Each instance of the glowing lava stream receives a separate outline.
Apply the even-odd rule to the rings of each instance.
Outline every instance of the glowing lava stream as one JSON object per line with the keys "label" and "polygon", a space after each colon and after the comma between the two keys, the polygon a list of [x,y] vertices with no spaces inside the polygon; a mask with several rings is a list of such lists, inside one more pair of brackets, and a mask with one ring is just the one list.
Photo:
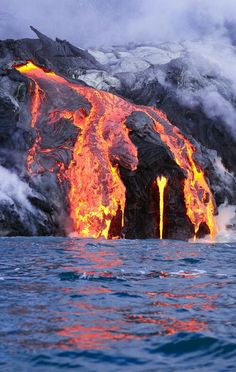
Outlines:
{"label": "glowing lava stream", "polygon": [[167,183],[168,179],[163,176],[157,178],[157,183],[159,190],[159,201],[160,219],[159,228],[160,236],[161,241],[163,238],[163,225],[164,207],[164,193]]}
{"label": "glowing lava stream", "polygon": [[[45,103],[48,92],[44,92],[42,86],[44,81],[61,86],[65,86],[87,99],[92,107],[88,116],[82,117],[80,109],[74,111],[56,110],[58,117],[70,118],[74,124],[82,129],[82,133],[78,137],[74,147],[73,158],[66,172],[66,176],[69,180],[71,186],[69,194],[70,211],[75,231],[82,237],[92,237],[107,236],[111,220],[116,213],[119,204],[124,211],[125,199],[125,188],[117,172],[117,165],[120,164],[131,170],[136,170],[138,162],[136,148],[129,138],[129,131],[124,124],[126,118],[134,111],[141,111],[146,113],[154,123],[153,130],[159,133],[161,139],[169,148],[176,162],[186,173],[186,178],[184,182],[184,191],[186,210],[187,215],[194,226],[195,234],[203,222],[209,227],[212,240],[216,234],[217,228],[214,216],[214,200],[203,171],[194,161],[195,148],[180,132],[177,128],[172,125],[164,114],[155,108],[134,105],[115,95],[89,87],[82,86],[68,81],[52,72],[47,72],[28,61],[26,65],[14,67],[20,72],[35,82],[31,103],[32,124],[37,130],[37,123],[41,114],[41,108]],[[32,164],[37,148],[41,152],[40,143],[40,133],[28,157],[28,163]]]}

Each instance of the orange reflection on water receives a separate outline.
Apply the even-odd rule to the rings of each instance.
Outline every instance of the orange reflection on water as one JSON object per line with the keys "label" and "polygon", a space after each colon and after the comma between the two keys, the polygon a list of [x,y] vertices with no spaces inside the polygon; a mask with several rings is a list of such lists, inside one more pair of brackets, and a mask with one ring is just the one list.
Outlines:
{"label": "orange reflection on water", "polygon": [[[103,277],[111,277],[112,275],[110,272],[100,271],[122,266],[124,261],[120,259],[115,251],[112,251],[97,249],[92,250],[87,247],[86,244],[78,247],[76,243],[72,241],[66,245],[65,250],[72,253],[72,258],[76,258],[78,261],[78,266],[73,265],[73,267],[69,266],[65,266],[64,269],[71,271],[72,268],[74,273],[75,272],[79,274],[93,275],[98,274]],[[86,265],[82,265],[80,264],[86,261]]]}
{"label": "orange reflection on water", "polygon": [[165,297],[172,298],[182,298],[189,299],[202,298],[208,300],[213,300],[219,297],[219,295],[208,295],[204,293],[194,293],[190,294],[178,293],[179,294],[168,292],[160,292],[160,295]]}
{"label": "orange reflection on water", "polygon": [[80,294],[92,295],[96,294],[107,293],[112,293],[113,291],[107,288],[96,286],[98,287],[87,287],[83,289],[80,290]]}
{"label": "orange reflection on water", "polygon": [[167,298],[172,300],[174,299],[178,301],[183,299],[186,300],[190,300],[190,302],[168,302],[161,300],[163,301],[156,301],[153,303],[155,306],[172,308],[187,309],[191,309],[195,307],[201,308],[203,310],[212,310],[216,309],[216,305],[214,304],[214,300],[216,300],[219,296],[219,294],[213,295],[208,295],[204,293],[185,293],[163,292],[145,292],[151,297],[162,297]]}
{"label": "orange reflection on water", "polygon": [[213,287],[222,288],[226,285],[228,284],[225,282],[219,283],[221,282],[205,282],[203,283],[196,283],[193,285],[192,286],[193,290],[195,288],[206,288]]}
{"label": "orange reflection on water", "polygon": [[92,264],[94,269],[105,269],[117,267],[122,265],[123,261],[119,258],[115,252],[109,252],[100,250],[98,251],[88,251],[84,250],[80,252],[80,258],[86,259],[87,262]]}
{"label": "orange reflection on water", "polygon": [[85,350],[104,349],[109,347],[111,342],[123,340],[131,340],[135,338],[135,336],[124,332],[120,332],[118,326],[112,325],[109,326],[105,325],[100,325],[96,324],[88,326],[85,326],[81,324],[75,324],[77,325],[65,327],[63,330],[58,332],[58,335],[66,337],[67,339],[65,343],[60,343],[61,348],[68,349],[72,347]]}
{"label": "orange reflection on water", "polygon": [[[70,271],[81,274],[94,274],[92,282],[86,277],[78,276],[82,281],[72,283],[70,289],[67,281],[67,287],[63,289],[69,297],[67,316],[64,312],[62,317],[68,317],[57,334],[62,337],[58,346],[64,349],[76,348],[87,350],[110,348],[115,342],[124,340],[126,341],[149,338],[151,336],[159,336],[170,335],[180,332],[201,332],[208,329],[208,322],[201,317],[202,311],[213,311],[216,307],[215,301],[219,295],[206,294],[203,289],[195,290],[192,286],[177,292],[171,290],[159,292],[152,291],[140,292],[144,296],[143,305],[147,310],[140,314],[137,305],[131,301],[122,303],[122,299],[118,303],[115,292],[120,290],[116,287],[123,284],[115,283],[114,292],[112,286],[105,281],[100,282],[101,277],[114,277],[114,270],[108,270],[123,267],[123,261],[119,257],[117,252],[100,246],[96,248],[89,244],[76,243],[72,242],[65,247],[71,258],[71,266],[64,267],[65,271]],[[159,274],[151,272],[146,276],[174,281],[173,276],[163,271],[158,271]],[[184,272],[178,278],[184,278],[189,277],[194,279],[191,273]],[[190,257],[197,256],[199,252],[194,249],[189,253]],[[125,290],[121,287],[120,292]],[[183,255],[185,259],[187,253]],[[175,253],[179,255],[176,249]],[[180,283],[184,284],[182,279]]]}
{"label": "orange reflection on water", "polygon": [[180,320],[173,318],[168,318],[164,319],[160,318],[155,318],[144,315],[130,315],[129,320],[140,323],[157,325],[161,328],[155,332],[158,334],[173,334],[179,332],[186,331],[195,332],[202,331],[206,329],[207,329],[207,323],[203,321],[197,320],[193,318],[185,320]]}
{"label": "orange reflection on water", "polygon": [[83,259],[88,263],[88,265],[92,264],[94,268],[100,269],[111,268],[115,267],[120,266],[123,264],[123,260],[120,259],[115,251],[112,251],[95,247],[92,251],[86,244],[77,246],[76,242],[71,241],[70,243],[65,246],[65,251],[73,252],[71,257],[80,259],[80,263],[82,258]]}
{"label": "orange reflection on water", "polygon": [[[65,350],[71,349],[92,350],[98,350],[110,348],[112,343],[117,341],[138,339],[139,337],[133,334],[126,332],[122,329],[123,322],[120,320],[115,321],[111,319],[109,321],[109,314],[113,314],[115,310],[113,307],[109,307],[95,306],[83,301],[71,301],[70,305],[74,310],[67,313],[68,317],[67,322],[71,322],[70,320],[72,315],[77,316],[73,321],[74,325],[64,325],[60,331],[57,331],[57,335],[66,338],[58,343],[57,346]],[[104,293],[102,289],[100,293],[101,286],[91,290],[92,294]],[[81,291],[81,293],[90,295],[90,289],[88,289],[88,294],[85,288],[85,291]],[[98,302],[99,304],[99,297]]]}
{"label": "orange reflection on water", "polygon": [[172,303],[160,301],[156,301],[158,302],[154,302],[153,305],[161,307],[175,308],[184,309],[189,309],[193,308],[195,304],[193,303],[186,303],[182,304],[176,303]]}
{"label": "orange reflection on water", "polygon": [[[105,248],[97,247],[88,244],[81,244],[81,242],[71,241],[65,247],[65,251],[69,252],[71,259],[72,266],[64,266],[65,271],[82,274],[81,278],[84,287],[78,286],[77,290],[73,287],[71,288],[67,287],[62,289],[68,294],[72,296],[77,294],[82,295],[81,300],[76,297],[70,300],[68,308],[70,309],[67,314],[68,318],[67,322],[70,325],[64,325],[62,330],[56,332],[60,336],[65,337],[65,340],[60,342],[58,346],[63,349],[76,348],[86,350],[92,350],[109,348],[112,342],[123,340],[131,340],[136,336],[121,330],[122,321],[113,321],[112,316],[116,310],[113,306],[105,306],[99,301],[105,296],[113,293],[112,289],[106,287],[95,281],[91,282],[88,280],[83,281],[83,278],[86,279],[91,275],[102,277],[110,277],[114,275],[112,272],[106,271],[123,265],[123,261],[118,256],[116,252]],[[97,295],[97,305],[93,304],[94,300],[90,302],[93,295]],[[72,321],[75,324],[71,325]]]}
{"label": "orange reflection on water", "polygon": [[[161,327],[161,331],[157,333],[163,332],[166,334],[173,334],[182,331],[187,331],[196,332],[206,330],[208,327],[207,322],[200,320],[195,317],[188,318],[188,313],[186,313],[187,319],[180,320],[172,317],[168,317],[168,312],[170,315],[171,309],[175,309],[191,310],[196,309],[198,312],[199,310],[210,311],[215,310],[217,307],[214,301],[219,297],[219,294],[213,295],[209,295],[205,293],[176,293],[167,291],[165,292],[156,292],[153,291],[149,292],[145,292],[149,297],[153,299],[156,297],[158,300],[151,303],[151,305],[157,307],[156,311],[149,312],[148,314],[131,316],[130,319],[140,322],[157,325]],[[170,309],[169,313],[167,309]]]}
{"label": "orange reflection on water", "polygon": [[185,245],[185,243],[183,243],[183,249],[180,249],[179,244],[175,246],[175,242],[172,243],[173,248],[174,249],[170,250],[170,242],[167,240],[162,240],[161,242],[161,246],[163,259],[172,261],[184,259],[192,259],[196,258],[201,257],[201,251],[199,250],[197,245],[192,244],[188,244],[188,249],[184,249]]}

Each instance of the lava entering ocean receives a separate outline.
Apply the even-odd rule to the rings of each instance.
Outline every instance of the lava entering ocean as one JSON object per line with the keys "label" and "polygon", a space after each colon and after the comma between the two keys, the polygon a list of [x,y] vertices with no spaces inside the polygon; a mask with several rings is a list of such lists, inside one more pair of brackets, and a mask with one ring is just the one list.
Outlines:
{"label": "lava entering ocean", "polygon": [[167,185],[167,178],[166,178],[162,176],[157,178],[157,183],[159,190],[160,198],[160,203],[159,207],[160,211],[160,221],[159,225],[160,239],[164,238],[163,237],[163,223],[164,205],[164,192]]}
{"label": "lava entering ocean", "polygon": [[[214,214],[215,209],[213,196],[200,166],[196,164],[194,158],[195,148],[181,133],[178,129],[169,122],[164,114],[155,108],[135,105],[113,94],[98,90],[69,81],[62,77],[29,62],[24,65],[14,67],[21,73],[30,79],[30,83],[32,126],[36,129],[37,137],[33,147],[28,153],[28,168],[31,173],[43,171],[42,165],[35,168],[38,153],[50,154],[51,148],[42,145],[41,130],[42,125],[53,125],[60,119],[64,119],[78,127],[78,134],[73,149],[73,156],[67,168],[62,161],[56,161],[57,173],[60,180],[64,178],[70,181],[70,189],[68,197],[73,228],[82,237],[107,237],[111,221],[120,209],[124,215],[125,201],[125,188],[119,174],[119,164],[133,172],[138,166],[138,157],[137,150],[129,136],[130,131],[125,124],[126,118],[134,112],[144,112],[153,122],[152,130],[158,133],[162,142],[166,144],[171,152],[176,163],[186,174],[184,182],[184,193],[186,213],[194,227],[196,235],[201,224],[207,225],[213,240],[217,230]],[[73,93],[73,102],[65,108],[60,96],[66,86],[68,95]],[[57,105],[51,103],[54,95],[58,95]],[[85,110],[80,104],[82,98],[87,105]],[[55,167],[49,170],[55,173]],[[162,229],[159,236],[162,237]],[[77,105],[75,95],[78,100]]]}

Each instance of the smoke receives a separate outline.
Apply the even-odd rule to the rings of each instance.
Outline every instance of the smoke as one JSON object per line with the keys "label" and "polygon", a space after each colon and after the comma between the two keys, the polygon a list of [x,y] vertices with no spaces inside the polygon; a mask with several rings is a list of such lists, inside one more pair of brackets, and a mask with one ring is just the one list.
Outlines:
{"label": "smoke", "polygon": [[[236,238],[236,205],[229,204],[228,200],[224,200],[226,201],[218,207],[218,215],[216,216],[216,220],[218,227],[218,233],[216,239],[217,242],[223,242],[234,241]],[[222,183],[227,190],[228,187],[229,193],[232,188],[233,181],[235,185],[235,179],[234,175],[226,170],[223,164],[221,159],[215,155],[214,160],[214,164],[215,170],[218,175],[222,181]]]}
{"label": "smoke", "polygon": [[225,187],[229,186],[231,190],[232,186],[232,182],[236,182],[236,179],[233,173],[229,172],[224,166],[220,157],[216,155],[215,151],[212,151],[212,155],[213,155],[212,159],[216,174],[220,177],[221,181],[225,184]]}
{"label": "smoke", "polygon": [[28,25],[33,25],[52,38],[58,37],[67,39],[78,46],[84,47],[117,44],[125,44],[129,42],[140,42],[149,40],[154,42],[188,40],[200,38],[204,36],[225,37],[234,41],[236,24],[236,4],[234,0],[170,0],[169,3],[165,0],[56,0],[1,0],[0,21],[0,39],[33,37]]}
{"label": "smoke", "polygon": [[232,43],[232,40],[222,34],[217,37],[213,34],[214,38],[207,38],[193,42],[182,43],[185,47],[185,63],[186,67],[185,74],[183,78],[184,83],[180,87],[179,92],[179,97],[180,101],[190,108],[194,108],[201,106],[207,117],[216,121],[221,121],[229,128],[232,135],[236,138],[236,73],[236,60],[235,47]]}
{"label": "smoke", "polygon": [[34,195],[31,188],[19,178],[16,174],[12,173],[7,169],[0,165],[0,177],[1,181],[0,186],[0,201],[2,202],[4,201],[14,206],[18,210],[22,210],[22,208],[33,213],[36,212],[35,211],[27,197]]}
{"label": "smoke", "polygon": [[[218,215],[216,219],[219,231],[218,235],[217,236],[217,242],[222,242],[235,241],[236,239],[236,232],[235,228],[236,220],[236,206],[232,205],[228,205],[228,203],[226,202],[220,206],[218,211]],[[233,228],[234,225],[234,230]]]}

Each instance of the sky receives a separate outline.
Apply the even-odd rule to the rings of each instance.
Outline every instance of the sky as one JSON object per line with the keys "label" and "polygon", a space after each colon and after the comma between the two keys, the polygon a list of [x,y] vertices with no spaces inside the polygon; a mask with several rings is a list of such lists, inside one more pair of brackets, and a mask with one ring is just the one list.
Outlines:
{"label": "sky", "polygon": [[58,37],[62,39],[66,39],[77,46],[86,47],[92,46],[96,47],[107,45],[125,44],[132,42],[150,41],[154,42],[188,40],[201,38],[206,36],[215,37],[232,37],[236,30],[236,0],[168,0],[122,0],[0,0],[0,39],[34,37],[33,33],[28,27],[32,25],[52,38]]}

